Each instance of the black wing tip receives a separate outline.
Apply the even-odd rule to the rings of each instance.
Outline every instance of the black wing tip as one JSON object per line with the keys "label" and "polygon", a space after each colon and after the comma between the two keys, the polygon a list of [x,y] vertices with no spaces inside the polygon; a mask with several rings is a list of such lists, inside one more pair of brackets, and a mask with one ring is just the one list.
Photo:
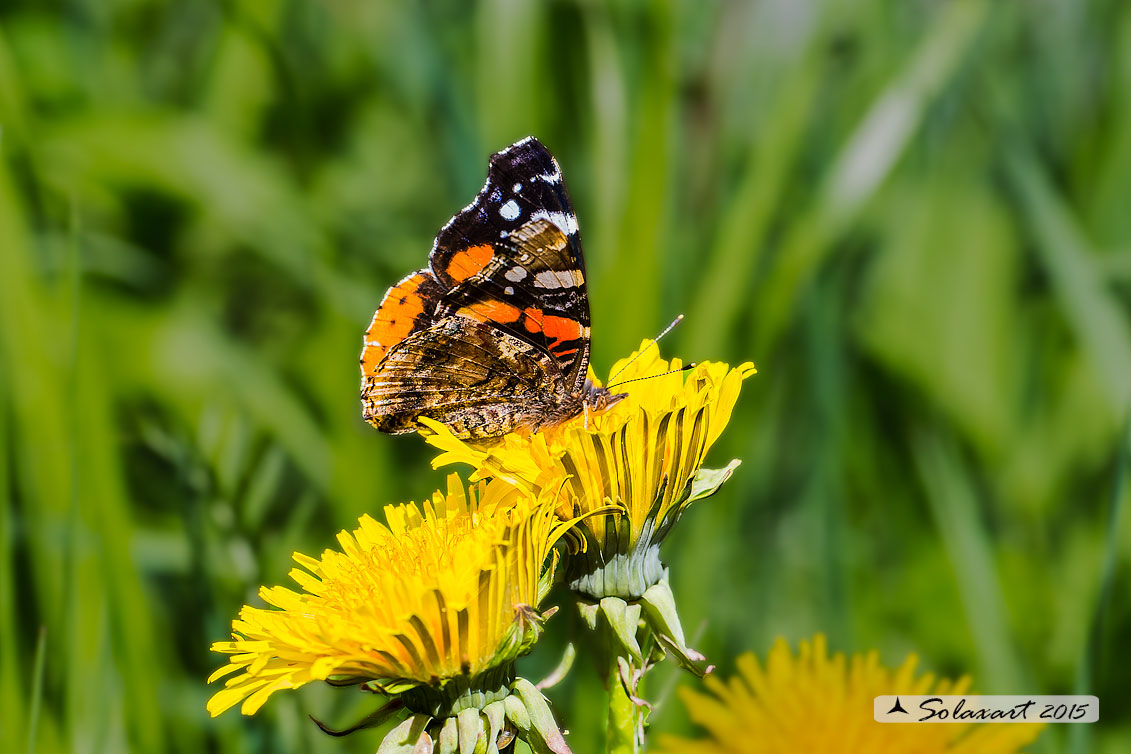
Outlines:
{"label": "black wing tip", "polygon": [[512,144],[501,151],[500,154],[515,150],[524,149],[532,149],[544,151],[548,153],[549,151],[541,141],[536,137],[532,135],[528,135]]}
{"label": "black wing tip", "polygon": [[490,166],[503,165],[512,166],[536,161],[546,165],[557,167],[555,159],[547,147],[535,136],[530,135],[513,143],[509,146],[493,154],[490,160]]}

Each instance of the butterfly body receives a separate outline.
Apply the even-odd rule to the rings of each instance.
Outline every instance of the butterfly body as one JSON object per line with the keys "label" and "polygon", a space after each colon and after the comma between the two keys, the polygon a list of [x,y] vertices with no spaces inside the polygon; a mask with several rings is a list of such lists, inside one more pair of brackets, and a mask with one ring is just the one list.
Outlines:
{"label": "butterfly body", "polygon": [[419,430],[419,417],[429,417],[447,426],[459,437],[477,439],[497,436],[521,429],[536,431],[588,410],[599,411],[624,397],[590,383],[586,378],[590,348],[590,320],[583,259],[577,225],[557,162],[539,141],[529,137],[492,156],[484,190],[439,232],[426,269],[409,275],[388,291],[367,330],[361,359],[363,416],[379,430],[395,434]]}

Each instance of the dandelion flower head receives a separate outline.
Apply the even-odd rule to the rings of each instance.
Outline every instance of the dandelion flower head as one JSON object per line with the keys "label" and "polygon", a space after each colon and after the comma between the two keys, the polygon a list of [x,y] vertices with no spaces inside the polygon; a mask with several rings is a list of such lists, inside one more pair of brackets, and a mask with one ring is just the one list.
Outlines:
{"label": "dandelion flower head", "polygon": [[356,530],[338,534],[339,550],[326,550],[318,560],[296,552],[298,566],[290,574],[301,590],[278,586],[259,590],[267,608],[245,606],[233,624],[233,640],[214,643],[212,650],[229,655],[229,663],[211,675],[210,682],[227,676],[226,686],[212,697],[207,707],[214,716],[242,702],[241,711],[253,715],[272,693],[318,680],[370,682],[390,696],[422,686],[440,686],[453,679],[473,678],[508,664],[532,645],[537,633],[536,607],[550,587],[554,564],[553,545],[573,523],[558,521],[551,496],[525,496],[509,485],[480,482],[466,489],[456,475],[450,476],[447,492],[437,492],[420,507],[412,504],[387,507],[385,525],[363,515]]}
{"label": "dandelion flower head", "polygon": [[705,730],[703,738],[661,737],[658,754],[795,754],[799,752],[821,752],[825,754],[905,754],[1017,754],[1040,733],[1042,725],[961,723],[909,725],[877,723],[873,718],[873,700],[877,695],[968,694],[969,679],[937,680],[931,674],[915,675],[917,660],[913,654],[895,671],[882,666],[876,652],[848,657],[839,653],[830,656],[823,635],[802,643],[795,656],[784,639],[777,640],[764,665],[751,653],[738,658],[737,674],[727,681],[711,675],[705,679],[706,693],[685,688],[680,691],[692,721]]}

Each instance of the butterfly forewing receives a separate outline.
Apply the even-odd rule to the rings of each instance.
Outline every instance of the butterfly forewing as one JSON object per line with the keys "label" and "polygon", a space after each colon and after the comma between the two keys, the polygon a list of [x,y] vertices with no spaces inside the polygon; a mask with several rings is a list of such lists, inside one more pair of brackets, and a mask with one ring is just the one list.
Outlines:
{"label": "butterfly forewing", "polygon": [[[437,278],[450,289],[475,273],[474,262],[481,260],[485,264],[490,258],[491,247],[531,221],[542,219],[550,221],[566,235],[575,264],[584,272],[578,224],[570,202],[561,171],[555,159],[539,141],[529,137],[492,156],[485,185],[473,202],[452,218],[437,235],[430,257],[430,265]],[[460,254],[474,249],[472,257]]]}
{"label": "butterfly forewing", "polygon": [[385,297],[368,331],[362,356],[364,417],[381,431],[396,433],[416,430],[419,417],[432,417],[465,438],[492,437],[523,427],[536,428],[574,416],[603,390],[586,385],[590,340],[590,318],[581,245],[576,221],[557,162],[537,139],[527,138],[492,156],[485,185],[473,202],[439,231],[430,258],[430,267],[401,280]]}
{"label": "butterfly forewing", "polygon": [[576,265],[565,234],[548,220],[535,220],[521,227],[496,246],[494,257],[478,272],[445,295],[439,310],[441,314],[460,312],[488,319],[501,329],[546,351],[558,365],[568,386],[579,388],[584,381],[589,352],[589,310],[584,274]]}
{"label": "butterfly forewing", "polygon": [[361,361],[363,376],[373,374],[391,346],[416,332],[426,329],[436,321],[436,309],[440,306],[443,289],[429,270],[421,270],[407,276],[388,290],[365,333]]}

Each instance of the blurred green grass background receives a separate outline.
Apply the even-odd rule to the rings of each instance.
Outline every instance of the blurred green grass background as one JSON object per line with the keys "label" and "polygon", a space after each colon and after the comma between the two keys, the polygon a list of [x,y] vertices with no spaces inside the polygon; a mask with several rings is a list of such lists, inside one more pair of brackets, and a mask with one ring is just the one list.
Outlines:
{"label": "blurred green grass background", "polygon": [[[435,231],[480,188],[489,153],[532,133],[562,162],[586,241],[598,373],[682,311],[688,320],[663,343],[664,355],[759,364],[713,460],[744,459],[729,487],[689,515],[664,548],[687,628],[724,673],[738,653],[825,631],[837,650],[878,649],[889,664],[916,650],[929,670],[972,675],[983,693],[1098,693],[1103,704],[1100,724],[1045,731],[1034,752],[1131,752],[1130,526],[1118,462],[1131,385],[1131,3],[1112,1],[861,0],[376,2],[371,0],[3,0],[0,17],[0,480],[8,500],[0,513],[0,750],[7,752],[371,752],[374,733],[337,741],[317,732],[306,713],[343,726],[373,707],[374,699],[320,687],[276,696],[256,718],[205,716],[206,675],[222,661],[207,651],[259,584],[286,583],[291,551],[318,552],[361,515],[441,485],[419,438],[382,436],[362,423],[357,395],[360,336],[387,285],[423,265]],[[582,665],[552,696],[578,754],[598,751],[602,722],[599,686]],[[663,671],[650,688],[666,696],[655,729],[689,729],[669,687],[689,680]],[[529,672],[552,666],[570,628],[560,616]]]}

